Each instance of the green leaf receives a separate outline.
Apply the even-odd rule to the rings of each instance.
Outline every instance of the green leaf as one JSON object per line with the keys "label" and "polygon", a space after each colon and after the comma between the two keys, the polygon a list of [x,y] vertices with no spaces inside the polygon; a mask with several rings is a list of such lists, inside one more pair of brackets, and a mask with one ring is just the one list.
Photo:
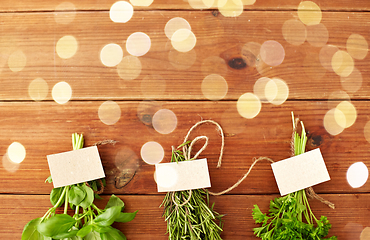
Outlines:
{"label": "green leaf", "polygon": [[76,220],[70,216],[66,214],[58,214],[53,216],[47,220],[39,224],[37,227],[38,232],[47,237],[53,237],[58,235],[64,233],[68,232],[72,226],[76,223]]}
{"label": "green leaf", "polygon": [[94,224],[93,230],[99,233],[105,233],[111,231],[111,228],[113,227],[109,226],[100,226],[96,224]]}
{"label": "green leaf", "polygon": [[64,189],[64,187],[59,187],[61,188],[53,188],[50,194],[50,201],[52,205],[56,207],[60,207],[64,202],[64,197],[58,206],[56,206],[56,205],[62,194]]}
{"label": "green leaf", "polygon": [[121,210],[121,207],[119,206],[113,206],[105,210],[105,212],[97,216],[94,220],[95,224],[96,223],[100,226],[110,226],[120,214]]}
{"label": "green leaf", "polygon": [[112,228],[111,231],[105,233],[101,233],[100,235],[102,240],[126,240],[126,238],[124,234],[120,231],[114,228]]}
{"label": "green leaf", "polygon": [[68,199],[69,197],[69,202],[77,206],[83,201],[86,196],[86,192],[85,191],[82,187],[74,185],[72,185],[70,191],[69,189],[69,194]]}
{"label": "green leaf", "polygon": [[51,175],[45,180],[45,184],[46,182],[51,183],[52,183],[52,179]]}
{"label": "green leaf", "polygon": [[94,193],[92,189],[89,187],[85,185],[87,184],[84,184],[80,187],[85,191],[86,195],[82,202],[79,205],[83,208],[85,209],[89,207],[93,203],[94,199]]}
{"label": "green leaf", "polygon": [[123,223],[131,221],[134,219],[138,211],[138,210],[132,213],[125,213],[121,212],[117,218],[116,217],[115,222],[121,222]]}
{"label": "green leaf", "polygon": [[266,214],[263,214],[258,206],[259,205],[254,205],[254,209],[252,210],[252,214],[253,218],[255,221],[255,223],[260,223],[264,222],[267,217]]}
{"label": "green leaf", "polygon": [[37,240],[41,239],[42,235],[37,231],[37,227],[40,223],[41,222],[41,218],[36,218],[27,223],[24,228],[22,234],[21,240]]}
{"label": "green leaf", "polygon": [[71,238],[75,236],[76,236],[76,235],[79,230],[75,229],[76,230],[72,230],[66,233],[62,233],[55,236],[52,238],[57,239]]}
{"label": "green leaf", "polygon": [[83,238],[84,237],[89,233],[93,231],[93,225],[87,225],[80,229],[76,235]]}
{"label": "green leaf", "polygon": [[102,240],[100,236],[100,233],[93,231],[86,235],[84,239],[87,240]]}
{"label": "green leaf", "polygon": [[119,198],[113,194],[112,195],[109,200],[106,206],[105,205],[105,209],[107,209],[114,206],[119,206],[122,210],[124,207],[124,202]]}

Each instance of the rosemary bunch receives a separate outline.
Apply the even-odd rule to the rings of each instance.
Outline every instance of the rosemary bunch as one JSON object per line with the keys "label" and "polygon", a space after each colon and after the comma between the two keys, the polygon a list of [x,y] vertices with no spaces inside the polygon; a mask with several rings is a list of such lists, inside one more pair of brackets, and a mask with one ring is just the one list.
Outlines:
{"label": "rosemary bunch", "polygon": [[[192,240],[220,240],[222,239],[220,235],[223,225],[221,218],[224,216],[214,211],[214,202],[210,208],[209,205],[209,195],[207,190],[203,189],[194,189],[196,190],[184,191],[168,192],[165,197],[160,207],[164,206],[164,216],[167,223],[167,232],[169,235],[169,240],[177,240],[181,239]],[[186,161],[183,152],[178,149],[191,142],[186,142],[178,147],[177,149],[173,149],[172,153],[171,162]]]}

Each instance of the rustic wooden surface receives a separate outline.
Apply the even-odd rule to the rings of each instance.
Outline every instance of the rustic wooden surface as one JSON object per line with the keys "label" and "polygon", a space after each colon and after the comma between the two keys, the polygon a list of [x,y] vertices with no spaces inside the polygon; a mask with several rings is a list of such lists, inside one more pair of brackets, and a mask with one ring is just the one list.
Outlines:
{"label": "rustic wooden surface", "polygon": [[[153,178],[154,166],[146,164],[141,158],[140,149],[147,141],[155,141],[161,144],[165,153],[164,163],[170,160],[171,147],[181,144],[189,128],[201,119],[211,119],[220,123],[225,132],[225,148],[222,167],[217,170],[216,165],[221,139],[214,126],[204,125],[195,130],[192,136],[207,135],[210,139],[209,147],[200,155],[208,158],[213,191],[221,191],[235,183],[249,168],[255,157],[266,156],[278,161],[290,157],[291,110],[304,122],[308,133],[308,150],[320,147],[332,180],[314,187],[317,193],[336,204],[335,211],[312,199],[311,203],[316,215],[327,215],[333,227],[329,235],[336,235],[340,239],[360,239],[361,230],[370,226],[370,180],[360,188],[353,188],[347,183],[346,174],[348,167],[355,162],[362,162],[370,168],[369,144],[364,133],[366,124],[370,119],[370,85],[369,54],[362,60],[355,60],[355,67],[361,72],[363,79],[360,89],[347,93],[358,114],[355,124],[336,136],[329,135],[323,124],[324,115],[344,98],[331,93],[343,90],[339,75],[320,67],[320,63],[306,61],[317,57],[321,48],[311,46],[307,41],[299,46],[290,45],[282,36],[282,26],[286,20],[297,19],[298,0],[271,1],[257,0],[253,6],[245,6],[242,16],[226,18],[213,9],[195,10],[185,1],[155,0],[150,7],[135,7],[134,17],[125,24],[112,23],[108,11],[115,0],[73,1],[69,8],[55,10],[63,1],[14,1],[2,0],[0,7],[0,153],[2,160],[0,167],[0,239],[20,239],[23,227],[31,219],[42,216],[50,206],[48,196],[53,186],[43,182],[50,175],[46,155],[71,150],[71,133],[84,133],[87,147],[103,139],[116,139],[118,144],[99,147],[107,182],[104,198],[97,203],[103,206],[111,193],[122,197],[128,211],[140,210],[137,216],[131,223],[115,225],[131,239],[166,239],[166,226],[159,206],[165,195],[156,193],[156,184]],[[258,203],[266,212],[269,200],[277,196],[278,189],[268,162],[260,162],[241,185],[228,194],[211,198],[217,211],[226,215],[223,240],[254,239],[252,230],[255,226],[251,214],[252,205]],[[353,33],[360,34],[370,41],[370,2],[363,0],[317,1],[322,11],[322,21],[329,33],[328,43],[345,51],[347,38]],[[130,81],[120,79],[115,68],[104,67],[99,58],[100,51],[107,43],[118,43],[124,50],[127,37],[134,32],[144,32],[150,36],[152,44],[150,51],[141,57],[142,71],[137,79]],[[289,85],[289,99],[278,106],[263,102],[261,111],[254,119],[245,119],[238,114],[235,103],[242,94],[253,91],[254,82],[262,76],[279,77]],[[193,64],[187,67],[168,59],[170,54],[176,54],[164,33],[164,26],[172,17],[182,17],[188,20],[197,39],[197,44],[192,51],[196,58]],[[282,64],[274,68],[265,67],[261,73],[249,65],[239,69],[229,63],[242,58],[241,49],[244,44],[250,42],[262,43],[267,40],[276,40],[285,48],[285,58]],[[227,95],[220,101],[211,101],[202,95],[201,86],[203,78],[214,71],[222,71],[228,85]],[[163,135],[155,131],[151,123],[154,113],[161,109],[169,109],[177,115],[177,127],[172,133]],[[76,55],[69,59],[60,59],[55,52],[56,42],[64,35],[73,35],[80,44]],[[98,107],[107,100],[115,101],[121,109],[121,117],[115,125],[106,125],[99,120]],[[53,101],[50,89],[60,81],[68,81],[73,91],[71,102],[61,105]],[[27,93],[31,81],[39,76],[47,82],[49,89],[44,101],[34,102]],[[6,155],[8,146],[15,141],[22,143],[28,153],[20,165],[9,162]],[[13,72],[8,67],[8,58],[14,50],[22,50],[28,59],[23,71]],[[145,88],[156,90],[150,93],[143,91],[142,79],[151,74],[162,75],[162,92],[154,85]],[[225,61],[225,66],[203,69],[209,56],[217,56]],[[53,18],[60,12],[74,17],[70,24],[57,24]],[[176,59],[187,59],[188,55],[180,56]]]}

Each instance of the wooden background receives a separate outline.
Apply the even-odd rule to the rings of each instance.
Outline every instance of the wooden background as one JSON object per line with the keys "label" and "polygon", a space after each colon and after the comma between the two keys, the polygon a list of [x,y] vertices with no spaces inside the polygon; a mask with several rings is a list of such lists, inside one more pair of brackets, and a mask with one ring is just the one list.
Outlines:
{"label": "wooden background", "polygon": [[[113,23],[109,17],[109,10],[115,0],[89,0],[71,1],[73,8],[55,10],[62,0],[11,1],[2,0],[0,7],[0,155],[4,156],[0,168],[0,239],[20,239],[24,225],[33,218],[40,217],[50,208],[49,195],[53,185],[43,182],[49,175],[46,155],[71,150],[71,133],[84,133],[87,147],[103,139],[113,139],[120,142],[114,146],[100,146],[100,153],[106,174],[107,187],[98,205],[104,205],[110,194],[115,193],[126,203],[126,211],[140,210],[133,222],[115,225],[125,233],[128,239],[167,239],[166,226],[159,206],[165,195],[157,193],[154,178],[154,166],[146,164],[141,158],[140,149],[147,141],[156,141],[163,147],[165,154],[163,162],[169,162],[171,147],[181,144],[189,128],[201,119],[211,119],[220,123],[225,132],[225,148],[222,168],[216,169],[220,142],[220,138],[213,126],[207,125],[197,128],[192,136],[207,135],[211,141],[201,156],[208,157],[213,191],[221,191],[235,183],[248,169],[254,157],[265,156],[278,160],[290,157],[291,110],[304,122],[309,135],[308,150],[320,147],[332,180],[316,186],[315,191],[336,205],[335,211],[312,199],[311,204],[316,216],[325,215],[333,225],[330,235],[336,235],[340,239],[360,239],[361,232],[370,225],[370,180],[359,188],[353,188],[347,183],[346,172],[350,165],[359,161],[370,167],[370,144],[364,136],[365,125],[370,119],[369,53],[363,60],[355,60],[355,66],[362,74],[363,80],[360,90],[348,94],[358,113],[355,124],[334,137],[325,130],[323,119],[328,110],[344,99],[331,97],[331,93],[343,90],[339,76],[314,63],[305,64],[305,60],[318,55],[321,48],[311,46],[307,41],[299,46],[290,45],[282,36],[282,26],[287,19],[298,19],[297,9],[300,0],[257,0],[253,6],[245,6],[243,14],[234,18],[225,18],[214,9],[200,10],[192,9],[186,1],[155,0],[149,7],[134,7],[134,16],[128,23]],[[279,195],[269,163],[260,162],[240,186],[228,194],[211,198],[217,211],[226,215],[223,239],[253,239],[254,224],[251,213],[254,204],[259,204],[263,211],[267,211],[269,200]],[[322,22],[329,31],[329,43],[345,51],[347,38],[353,33],[360,34],[370,41],[370,2],[366,0],[317,1],[322,11]],[[98,58],[102,47],[109,43],[118,43],[124,50],[127,37],[134,32],[143,32],[150,36],[152,44],[149,52],[140,58],[143,70],[137,79],[130,81],[121,80],[115,68],[105,67]],[[253,92],[253,84],[262,76],[283,78],[289,88],[289,99],[281,105],[263,104],[260,113],[253,119],[242,118],[236,111],[237,99],[246,92]],[[229,65],[230,60],[241,59],[241,47],[248,42],[262,43],[267,40],[276,40],[285,48],[285,58],[282,64],[260,73],[252,66],[236,69]],[[172,17],[183,17],[189,22],[197,39],[194,64],[186,69],[179,69],[187,57],[180,57],[176,64],[167,58],[172,50],[163,28]],[[210,101],[202,95],[201,84],[204,76],[224,68],[223,76],[229,85],[227,94],[221,101]],[[177,115],[177,127],[171,134],[160,134],[153,129],[151,118],[158,109],[169,109]],[[106,125],[99,120],[98,107],[107,100],[115,101],[121,109],[121,117],[116,124]],[[58,40],[65,35],[74,35],[79,44],[77,52],[71,59],[61,59],[56,54],[55,47]],[[71,101],[61,105],[53,101],[50,89],[60,81],[67,81],[73,90]],[[43,78],[49,87],[48,95],[44,101],[33,101],[28,94],[28,85],[36,78]],[[26,148],[26,159],[20,164],[9,163],[6,157],[7,147],[16,140]],[[8,66],[8,58],[14,50],[22,50],[27,60],[26,65],[20,72],[12,72]],[[144,87],[154,91],[143,95],[143,79],[150,74],[162,75],[165,91],[159,91],[156,82]],[[211,56],[217,56],[225,60],[224,66],[214,66],[202,71],[205,60]],[[54,15],[63,13],[74,18],[70,24],[57,24]]]}

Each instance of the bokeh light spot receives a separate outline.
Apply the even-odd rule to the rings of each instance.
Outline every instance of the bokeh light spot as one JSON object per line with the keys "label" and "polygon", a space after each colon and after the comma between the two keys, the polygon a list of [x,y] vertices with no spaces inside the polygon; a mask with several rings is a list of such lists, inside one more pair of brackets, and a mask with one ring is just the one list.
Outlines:
{"label": "bokeh light spot", "polygon": [[301,1],[298,7],[298,16],[301,21],[305,24],[309,26],[310,25],[315,25],[320,23],[322,18],[322,13],[320,7],[315,3],[311,1]]}
{"label": "bokeh light spot", "polygon": [[167,38],[171,40],[172,36],[177,30],[182,29],[186,29],[191,30],[191,27],[188,21],[183,18],[179,17],[176,17],[171,19],[166,23],[164,31],[165,31],[165,36],[166,34]]}
{"label": "bokeh light spot", "polygon": [[352,72],[354,68],[354,62],[352,58],[347,52],[340,50],[333,55],[331,63],[332,64],[332,68],[336,74],[337,74],[342,77],[348,77]]}
{"label": "bokeh light spot", "polygon": [[366,140],[370,143],[370,121],[369,121],[365,124],[364,131],[364,135]]}
{"label": "bokeh light spot", "polygon": [[186,52],[190,51],[195,47],[196,43],[196,38],[194,34],[191,30],[187,29],[180,29],[173,33],[173,34],[171,38],[171,43],[174,49],[175,49],[180,52]]}
{"label": "bokeh light spot", "polygon": [[263,62],[270,66],[276,66],[280,65],[283,61],[285,57],[285,51],[283,47],[279,42],[273,40],[269,40],[264,42],[261,46],[260,53],[261,58]]}
{"label": "bokeh light spot", "polygon": [[168,188],[173,186],[177,183],[178,179],[178,175],[177,170],[170,166],[162,166],[156,170],[155,178],[158,185],[164,188]]}
{"label": "bokeh light spot", "polygon": [[149,141],[142,146],[141,151],[141,157],[145,163],[146,162],[148,164],[153,165],[158,163],[162,161],[164,157],[164,150],[162,146],[158,143],[153,141]]}
{"label": "bokeh light spot", "polygon": [[369,171],[366,165],[362,162],[357,162],[355,163],[354,163],[348,168],[346,176],[349,184],[352,188],[358,188],[362,186],[367,182],[369,174]]}
{"label": "bokeh light spot", "polygon": [[121,79],[122,78],[124,80],[132,80],[137,78],[140,74],[142,69],[142,65],[141,62],[138,57],[133,56],[129,55],[129,56],[124,57],[121,62],[117,65],[117,72]]}
{"label": "bokeh light spot", "polygon": [[[338,104],[336,108],[335,115],[336,120],[337,120],[337,116],[336,114],[338,110],[344,114],[345,118],[345,123],[344,125],[339,122],[344,122],[339,120],[336,122],[342,127],[347,128],[353,125],[355,122],[357,118],[357,113],[356,109],[352,103],[348,101],[342,101],[342,102]],[[341,116],[341,114],[338,115]]]}
{"label": "bokeh light spot", "polygon": [[247,66],[254,67],[256,66],[257,58],[258,58],[260,54],[261,44],[254,42],[249,42],[245,44],[244,44],[242,48],[242,53],[241,51],[242,58],[247,65]]}
{"label": "bokeh light spot", "polygon": [[149,36],[147,34],[140,32],[135,32],[129,36],[126,42],[126,48],[129,54],[130,54],[137,57],[145,55],[150,49],[151,45],[151,41]]}
{"label": "bokeh light spot", "polygon": [[134,6],[142,6],[146,7],[151,5],[152,4],[154,0],[130,0],[130,3]]}
{"label": "bokeh light spot", "polygon": [[121,111],[120,107],[116,102],[112,101],[105,101],[105,102],[101,104],[98,110],[98,114],[99,118],[104,124],[108,125],[112,125],[116,123],[120,119],[121,115]]}
{"label": "bokeh light spot", "polygon": [[102,48],[102,49],[100,53],[100,59],[103,65],[107,66],[108,67],[113,67],[117,65],[122,61],[123,55],[123,51],[121,47],[117,44],[111,43],[106,45]]}
{"label": "bokeh light spot", "polygon": [[339,100],[344,101],[350,101],[350,97],[349,96],[345,91],[339,90],[340,91],[335,91],[330,94],[328,98],[328,109],[330,109],[335,108],[338,104],[338,102]]}
{"label": "bokeh light spot", "polygon": [[74,36],[64,36],[63,37],[59,39],[56,45],[56,51],[59,57],[63,59],[67,59],[73,57],[76,53],[78,49],[78,43]]}
{"label": "bokeh light spot", "polygon": [[257,0],[242,0],[243,5],[253,5],[256,1]]}
{"label": "bokeh light spot", "polygon": [[193,48],[191,51],[185,52],[178,52],[177,50],[171,49],[169,52],[168,57],[169,61],[173,67],[174,66],[176,69],[181,70],[185,70],[190,68],[195,62],[197,57],[196,54],[196,52]]}
{"label": "bokeh light spot", "polygon": [[277,78],[273,78],[272,81],[274,81],[275,84],[277,88],[277,93],[275,98],[269,102],[275,105],[280,105],[284,103],[287,99],[289,95],[289,88],[285,81],[281,79]]}
{"label": "bokeh light spot", "polygon": [[74,19],[76,14],[76,8],[74,4],[70,2],[62,2],[55,8],[54,17],[56,23],[61,24],[67,24],[71,23]]}
{"label": "bokeh light spot", "polygon": [[23,52],[22,50],[17,50],[11,54],[8,59],[8,67],[9,67],[11,71],[16,72],[22,71],[25,66],[26,66],[27,60],[26,56]]}
{"label": "bokeh light spot", "polygon": [[3,155],[2,160],[2,165],[5,170],[12,173],[16,172],[18,170],[20,166],[20,164],[12,162],[9,158],[7,153]]}
{"label": "bokeh light spot", "polygon": [[[344,131],[344,127],[341,127],[337,122],[334,115],[336,110],[334,107],[333,109],[331,109],[325,114],[323,123],[326,130],[329,134],[333,135],[337,135]],[[337,109],[337,118],[339,119],[340,110],[339,112]],[[345,119],[345,117],[343,113],[341,119]]]}
{"label": "bokeh light spot", "polygon": [[342,86],[345,91],[352,93],[354,93],[360,89],[362,85],[363,80],[361,72],[356,68],[354,68],[351,74],[347,77],[340,77],[341,83]]}
{"label": "bokeh light spot", "polygon": [[243,4],[242,0],[226,0],[220,1],[222,0],[218,0],[218,9],[223,16],[228,17],[236,17],[242,14],[243,10]]}
{"label": "bokeh light spot", "polygon": [[274,80],[270,80],[266,83],[264,91],[267,101],[269,102],[273,101],[276,97],[278,93],[278,90],[277,85]]}
{"label": "bokeh light spot", "polygon": [[272,80],[271,79],[266,77],[260,77],[255,83],[253,89],[254,94],[259,98],[261,102],[265,103],[268,102],[267,98],[265,93],[266,93],[265,89],[268,82]]}
{"label": "bokeh light spot", "polygon": [[261,103],[258,97],[255,95],[251,93],[246,93],[242,95],[241,95],[238,100],[237,103],[237,109],[240,115],[245,118],[250,119],[251,119],[257,116],[259,113],[261,109]]}
{"label": "bokeh light spot", "polygon": [[12,142],[14,143],[10,144],[7,150],[7,153],[10,161],[14,162],[12,163],[18,163],[16,164],[22,163],[26,156],[26,150],[24,146],[21,143],[17,142]]}
{"label": "bokeh light spot", "polygon": [[52,90],[52,97],[56,103],[57,102],[59,104],[64,104],[68,102],[71,99],[72,95],[72,89],[68,83],[63,81],[54,85],[53,89]]}
{"label": "bokeh light spot", "polygon": [[228,91],[228,85],[226,81],[221,75],[215,74],[210,74],[204,78],[201,85],[201,89],[203,94],[206,98],[210,100],[214,100],[214,101],[223,99],[226,95]]}
{"label": "bokeh light spot", "polygon": [[324,25],[320,23],[315,25],[307,26],[307,40],[312,46],[317,47],[323,47],[328,41],[329,37],[329,33],[327,29]]}
{"label": "bokeh light spot", "polygon": [[36,78],[30,83],[28,87],[28,91],[30,98],[34,100],[35,101],[41,101],[47,98],[49,88],[47,83],[44,79],[40,78]]}
{"label": "bokeh light spot", "polygon": [[176,129],[177,125],[177,118],[174,112],[168,109],[161,109],[154,114],[152,119],[152,123],[153,127],[158,133],[163,134],[168,134],[172,132]]}
{"label": "bokeh light spot", "polygon": [[133,6],[129,3],[125,1],[118,1],[111,6],[109,14],[110,15],[110,19],[114,22],[121,23],[125,23],[129,21],[132,17],[134,12]]}
{"label": "bokeh light spot", "polygon": [[370,240],[370,227],[367,227],[363,229],[360,236],[360,240]]}
{"label": "bokeh light spot", "polygon": [[352,57],[356,59],[361,60],[365,58],[368,52],[368,44],[366,40],[362,35],[356,34],[351,34],[347,40],[346,47],[347,51]]}
{"label": "bokeh light spot", "polygon": [[303,44],[305,41],[307,36],[307,32],[306,27],[302,22],[295,19],[292,19],[285,21],[282,28],[282,33],[285,40],[289,43],[296,46]]}
{"label": "bokeh light spot", "polygon": [[319,54],[319,59],[322,66],[327,70],[333,72],[332,63],[332,59],[334,54],[339,50],[336,46],[332,45],[326,45],[322,47]]}
{"label": "bokeh light spot", "polygon": [[[190,6],[194,9],[206,9],[210,7],[213,5],[213,1],[207,0],[208,1],[202,0],[187,0]],[[210,3],[210,6],[209,5]]]}

